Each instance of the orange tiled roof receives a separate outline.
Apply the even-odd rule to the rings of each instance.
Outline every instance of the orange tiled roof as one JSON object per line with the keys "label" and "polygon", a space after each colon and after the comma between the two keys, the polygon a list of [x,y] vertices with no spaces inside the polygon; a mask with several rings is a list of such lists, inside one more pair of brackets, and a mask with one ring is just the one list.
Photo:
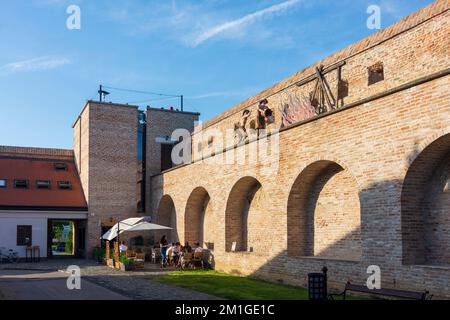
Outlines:
{"label": "orange tiled roof", "polygon": [[[0,209],[12,208],[19,209],[64,210],[87,210],[87,205],[77,170],[73,161],[68,161],[67,158],[59,160],[52,158],[31,158],[18,156],[4,155],[0,155],[0,179],[7,179],[7,184],[6,188],[0,188]],[[24,179],[28,180],[28,189],[18,189],[13,186],[16,179]],[[36,185],[37,180],[49,180],[51,183],[51,189],[38,189]],[[69,181],[73,187],[68,190],[58,189],[57,181]],[[57,171],[54,165],[55,162],[63,162],[67,164],[67,170]]]}

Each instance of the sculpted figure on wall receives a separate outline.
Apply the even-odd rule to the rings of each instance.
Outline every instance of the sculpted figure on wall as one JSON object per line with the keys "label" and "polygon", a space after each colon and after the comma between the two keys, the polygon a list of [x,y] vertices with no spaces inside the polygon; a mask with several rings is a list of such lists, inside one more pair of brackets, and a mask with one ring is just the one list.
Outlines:
{"label": "sculpted figure on wall", "polygon": [[234,124],[235,138],[235,142],[236,144],[240,144],[245,143],[248,139],[248,135],[246,125],[247,127],[248,120],[251,114],[250,110],[247,109],[243,111],[240,121]]}
{"label": "sculpted figure on wall", "polygon": [[235,138],[235,143],[238,145],[244,143],[249,140],[250,129],[259,138],[260,133],[266,129],[268,125],[274,122],[274,114],[273,110],[269,107],[267,98],[259,103],[256,115],[250,122],[249,120],[252,116],[252,112],[247,109],[243,111],[240,121],[234,124]]}

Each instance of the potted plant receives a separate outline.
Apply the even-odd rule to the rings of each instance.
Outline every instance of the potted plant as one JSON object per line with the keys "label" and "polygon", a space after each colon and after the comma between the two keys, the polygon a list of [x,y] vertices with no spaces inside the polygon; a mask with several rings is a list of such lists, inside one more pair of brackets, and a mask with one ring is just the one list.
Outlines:
{"label": "potted plant", "polygon": [[120,259],[120,269],[124,271],[129,271],[134,269],[134,260],[127,257],[126,254],[121,254]]}
{"label": "potted plant", "polygon": [[105,257],[105,250],[103,248],[99,247],[94,247],[92,255],[93,255],[93,259],[98,261],[99,263],[103,263],[103,261]]}

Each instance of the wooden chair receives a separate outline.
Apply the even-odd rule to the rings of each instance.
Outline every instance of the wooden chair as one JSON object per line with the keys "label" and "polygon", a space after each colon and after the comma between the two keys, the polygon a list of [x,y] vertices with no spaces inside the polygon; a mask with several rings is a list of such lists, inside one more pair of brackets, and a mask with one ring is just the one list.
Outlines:
{"label": "wooden chair", "polygon": [[201,252],[195,252],[194,255],[193,259],[191,260],[191,264],[193,268],[197,268],[195,267],[200,266],[202,269],[203,267],[203,251]]}
{"label": "wooden chair", "polygon": [[186,252],[181,258],[181,265],[182,269],[186,269],[184,268],[191,266],[192,261],[193,257],[193,253],[191,252]]}
{"label": "wooden chair", "polygon": [[136,270],[137,269],[144,269],[145,267],[145,253],[136,253],[134,261]]}
{"label": "wooden chair", "polygon": [[155,249],[153,249],[152,252],[151,257],[152,257],[151,259],[152,263],[156,264],[156,263],[160,262],[162,258],[161,255],[160,251]]}

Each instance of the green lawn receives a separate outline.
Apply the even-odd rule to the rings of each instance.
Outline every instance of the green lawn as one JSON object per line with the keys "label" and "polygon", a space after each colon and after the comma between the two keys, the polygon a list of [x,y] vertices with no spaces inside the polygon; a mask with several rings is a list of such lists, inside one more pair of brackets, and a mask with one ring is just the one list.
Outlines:
{"label": "green lawn", "polygon": [[289,285],[277,284],[257,279],[232,275],[209,270],[189,270],[187,271],[175,271],[163,276],[152,279],[152,281],[174,285],[209,294],[222,298],[228,299],[247,300],[304,300],[308,298],[308,293],[306,289]]}

